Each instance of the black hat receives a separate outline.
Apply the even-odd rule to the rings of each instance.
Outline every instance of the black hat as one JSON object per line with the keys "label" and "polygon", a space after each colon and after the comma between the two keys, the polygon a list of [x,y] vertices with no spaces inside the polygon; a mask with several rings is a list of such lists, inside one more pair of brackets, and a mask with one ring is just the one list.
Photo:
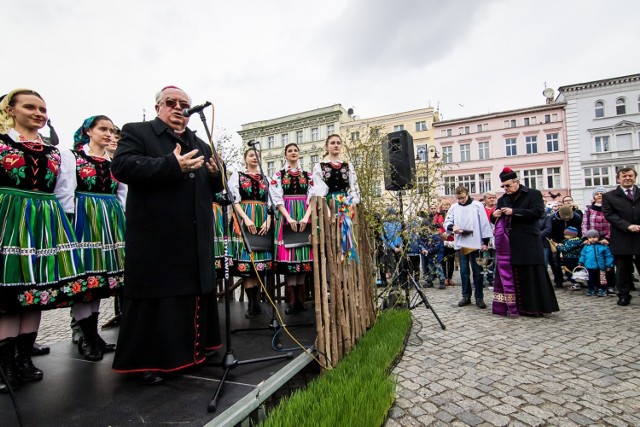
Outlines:
{"label": "black hat", "polygon": [[517,174],[507,167],[505,167],[499,175],[501,182],[504,182],[509,180],[513,180],[517,179]]}

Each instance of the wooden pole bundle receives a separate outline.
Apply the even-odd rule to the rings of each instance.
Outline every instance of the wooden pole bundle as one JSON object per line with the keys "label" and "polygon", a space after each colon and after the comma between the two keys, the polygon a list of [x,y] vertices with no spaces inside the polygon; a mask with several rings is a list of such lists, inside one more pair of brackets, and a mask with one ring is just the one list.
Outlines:
{"label": "wooden pole bundle", "polygon": [[327,362],[334,367],[347,354],[372,325],[376,317],[375,306],[373,297],[374,293],[373,257],[369,236],[369,230],[365,223],[360,222],[356,209],[353,221],[354,232],[358,245],[356,249],[360,262],[348,259],[348,255],[341,252],[343,239],[333,199],[328,207],[325,198],[317,197],[311,219],[312,227],[312,248],[314,255],[314,290],[316,306],[315,310],[317,334],[317,348],[324,357],[320,360],[327,366]]}

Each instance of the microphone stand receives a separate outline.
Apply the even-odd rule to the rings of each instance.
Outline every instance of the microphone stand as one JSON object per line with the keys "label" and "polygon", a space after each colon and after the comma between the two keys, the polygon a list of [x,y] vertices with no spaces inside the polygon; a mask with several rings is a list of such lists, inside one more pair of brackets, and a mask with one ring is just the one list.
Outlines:
{"label": "microphone stand", "polygon": [[[235,355],[232,346],[230,323],[230,300],[231,296],[230,287],[228,254],[225,253],[225,269],[224,288],[225,298],[224,302],[225,310],[225,335],[226,351],[221,361],[206,364],[212,367],[220,367],[224,368],[224,372],[220,381],[210,402],[207,407],[208,412],[215,412],[220,394],[225,383],[230,370],[234,369],[238,366],[264,362],[294,357],[292,352],[275,356],[242,360],[238,360]],[[198,112],[205,129],[212,150],[212,154],[217,167],[221,174],[225,172],[217,155],[211,134],[208,128],[205,116],[202,110]],[[227,208],[222,208],[225,240],[229,237],[229,223],[227,219]],[[232,196],[226,179],[223,179],[223,185],[228,198]],[[242,238],[246,245],[247,240],[243,230],[241,226]],[[232,209],[236,209],[234,201],[230,200]]]}

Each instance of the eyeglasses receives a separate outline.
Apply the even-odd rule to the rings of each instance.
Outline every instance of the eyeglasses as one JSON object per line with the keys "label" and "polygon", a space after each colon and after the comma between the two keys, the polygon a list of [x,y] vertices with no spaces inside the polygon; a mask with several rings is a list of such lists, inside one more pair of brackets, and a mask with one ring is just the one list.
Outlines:
{"label": "eyeglasses", "polygon": [[187,109],[191,108],[189,103],[184,101],[180,101],[168,98],[168,99],[164,100],[164,104],[169,108],[173,109],[179,106],[179,109]]}
{"label": "eyeglasses", "polygon": [[514,183],[510,183],[512,184],[504,184],[500,185],[500,188],[506,188],[506,189],[510,188],[516,184]]}

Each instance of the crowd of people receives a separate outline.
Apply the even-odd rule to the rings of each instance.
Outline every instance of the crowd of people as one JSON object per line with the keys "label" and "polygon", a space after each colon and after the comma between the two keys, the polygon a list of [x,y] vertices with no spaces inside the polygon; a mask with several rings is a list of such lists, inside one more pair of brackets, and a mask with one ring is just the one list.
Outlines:
{"label": "crowd of people", "polygon": [[[585,296],[606,296],[617,292],[619,306],[627,306],[631,299],[630,290],[635,290],[633,269],[640,271],[640,197],[636,183],[638,174],[631,168],[620,168],[617,173],[618,186],[610,190],[600,187],[594,188],[591,201],[584,211],[576,206],[571,196],[563,197],[561,204],[554,203],[545,209],[545,199],[539,191],[522,185],[515,172],[506,167],[500,174],[501,186],[505,193],[499,198],[492,192],[484,193],[481,202],[472,200],[468,189],[462,186],[455,189],[456,202],[452,205],[446,198],[430,206],[428,213],[422,213],[423,220],[419,232],[412,225],[410,233],[405,233],[402,221],[394,209],[389,209],[383,223],[378,259],[381,284],[386,285],[388,277],[403,278],[396,270],[409,266],[415,272],[421,272],[425,287],[433,287],[436,280],[442,289],[451,284],[455,261],[460,271],[462,299],[457,303],[460,307],[472,304],[473,298],[477,307],[485,309],[484,288],[493,289],[492,313],[513,317],[521,315],[539,316],[559,310],[554,288],[562,290],[567,282],[572,290],[585,290]],[[416,252],[411,246],[417,246],[421,256],[420,262],[401,263],[403,247],[409,252]],[[483,270],[481,264],[493,266]]]}
{"label": "crowd of people", "polygon": [[[171,373],[204,363],[209,353],[222,346],[215,283],[228,266],[231,274],[241,278],[248,300],[247,319],[260,313],[260,276],[273,269],[286,277],[287,315],[305,310],[305,280],[312,269],[313,255],[308,244],[287,245],[290,233],[309,232],[310,213],[316,196],[326,197],[334,207],[343,233],[343,258],[357,258],[352,227],[353,206],[359,202],[359,190],[353,166],[344,160],[341,136],[330,134],[325,143],[325,160],[315,165],[312,172],[303,170],[299,164],[299,148],[295,143],[285,146],[283,168],[268,178],[260,171],[260,152],[252,148],[244,153],[245,169],[233,173],[226,183],[226,168],[221,158],[187,126],[190,119],[183,111],[192,105],[189,95],[176,86],[166,86],[155,95],[156,119],[147,122],[127,123],[120,130],[105,114],[87,117],[74,135],[72,150],[58,148],[39,135],[49,118],[43,97],[31,89],[15,89],[0,101],[0,220],[4,231],[0,237],[0,367],[5,375],[0,380],[0,394],[17,389],[22,382],[42,380],[44,373],[33,364],[32,355],[43,310],[70,307],[77,349],[89,361],[100,361],[105,353],[114,351],[113,368],[116,372],[135,375],[143,384],[159,384]],[[98,332],[98,317],[101,298],[120,296],[120,328],[117,345],[103,341]],[[247,246],[248,236],[268,237],[269,246],[255,250]],[[229,236],[229,249],[225,251],[225,236]]]}

